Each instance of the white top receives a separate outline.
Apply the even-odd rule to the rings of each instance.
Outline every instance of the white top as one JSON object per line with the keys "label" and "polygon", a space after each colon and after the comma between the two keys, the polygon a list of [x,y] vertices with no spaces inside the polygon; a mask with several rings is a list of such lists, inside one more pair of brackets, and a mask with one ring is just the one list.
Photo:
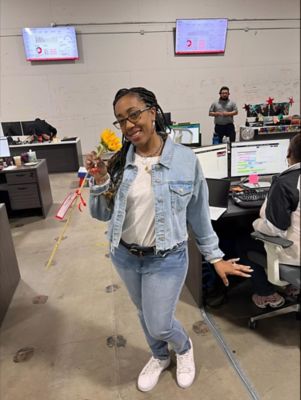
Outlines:
{"label": "white top", "polygon": [[137,175],[129,191],[127,200],[125,221],[123,226],[122,239],[129,244],[135,243],[141,246],[155,246],[155,221],[154,198],[152,187],[152,181],[151,169],[152,165],[158,163],[160,157],[142,157],[135,153],[135,164],[138,168]]}

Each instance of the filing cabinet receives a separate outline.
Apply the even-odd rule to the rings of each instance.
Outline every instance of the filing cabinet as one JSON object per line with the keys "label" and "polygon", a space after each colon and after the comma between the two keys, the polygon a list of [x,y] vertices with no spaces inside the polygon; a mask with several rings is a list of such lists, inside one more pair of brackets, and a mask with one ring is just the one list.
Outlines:
{"label": "filing cabinet", "polygon": [[1,171],[1,181],[6,183],[6,188],[9,200],[9,207],[12,212],[22,210],[37,209],[45,218],[53,202],[50,185],[46,160],[39,160],[36,166],[23,166],[16,169]]}

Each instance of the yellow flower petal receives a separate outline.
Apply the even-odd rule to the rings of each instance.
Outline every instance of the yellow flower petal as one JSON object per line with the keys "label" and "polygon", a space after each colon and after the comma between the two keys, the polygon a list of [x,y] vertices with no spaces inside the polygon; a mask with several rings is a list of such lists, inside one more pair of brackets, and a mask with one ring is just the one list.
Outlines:
{"label": "yellow flower petal", "polygon": [[122,146],[120,138],[111,130],[107,128],[108,129],[103,130],[103,131],[100,136],[100,142],[106,151],[115,151],[120,150]]}

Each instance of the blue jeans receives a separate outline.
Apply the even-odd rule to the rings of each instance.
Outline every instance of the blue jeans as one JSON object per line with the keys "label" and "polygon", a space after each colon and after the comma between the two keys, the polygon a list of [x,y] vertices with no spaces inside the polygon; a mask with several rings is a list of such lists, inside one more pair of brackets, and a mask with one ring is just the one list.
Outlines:
{"label": "blue jeans", "polygon": [[222,143],[222,140],[223,136],[229,137],[230,138],[230,142],[235,142],[236,135],[234,123],[228,123],[230,124],[222,125],[215,125],[215,132],[219,137],[219,142]]}
{"label": "blue jeans", "polygon": [[177,303],[186,277],[188,265],[188,256],[187,243],[183,243],[175,250],[171,251],[164,256],[158,255],[149,255],[142,257],[138,257],[130,253],[126,248],[121,245],[111,255],[111,259],[128,290],[130,297],[137,308],[139,317],[148,343],[155,358],[161,359],[165,359],[169,357],[168,342],[177,354],[182,354],[190,349],[189,337],[179,322],[175,319],[174,315]]}

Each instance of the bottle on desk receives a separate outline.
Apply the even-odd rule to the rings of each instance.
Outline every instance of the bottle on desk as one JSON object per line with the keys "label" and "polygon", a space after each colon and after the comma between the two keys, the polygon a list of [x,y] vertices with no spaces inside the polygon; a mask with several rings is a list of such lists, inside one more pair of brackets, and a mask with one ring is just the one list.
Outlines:
{"label": "bottle on desk", "polygon": [[227,151],[229,154],[230,150],[230,138],[226,136],[223,136],[222,141],[222,143],[227,144]]}
{"label": "bottle on desk", "polygon": [[36,152],[31,150],[31,148],[28,153],[28,161],[31,162],[35,162],[37,161]]}

